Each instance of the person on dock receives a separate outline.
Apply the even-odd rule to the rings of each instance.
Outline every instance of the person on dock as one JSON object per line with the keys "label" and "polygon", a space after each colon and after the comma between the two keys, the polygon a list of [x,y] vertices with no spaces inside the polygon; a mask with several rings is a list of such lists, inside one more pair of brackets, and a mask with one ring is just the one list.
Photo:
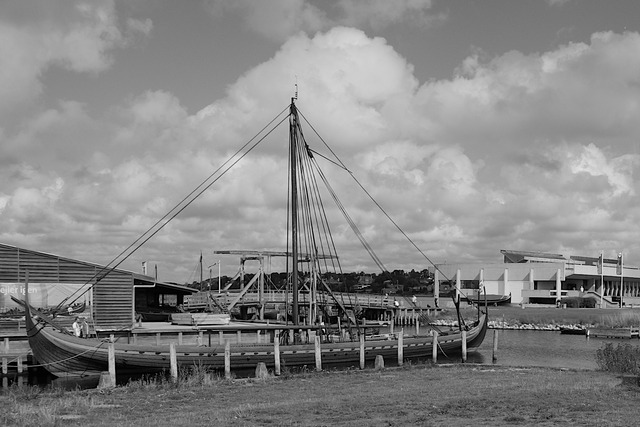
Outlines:
{"label": "person on dock", "polygon": [[417,306],[417,297],[414,295],[413,295],[411,300],[414,306]]}

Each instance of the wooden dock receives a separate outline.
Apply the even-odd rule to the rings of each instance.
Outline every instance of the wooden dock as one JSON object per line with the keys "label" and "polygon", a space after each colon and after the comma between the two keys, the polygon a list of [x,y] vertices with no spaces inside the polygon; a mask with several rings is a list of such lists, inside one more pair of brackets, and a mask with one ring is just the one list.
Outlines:
{"label": "wooden dock", "polygon": [[14,337],[5,336],[0,343],[0,357],[1,367],[0,376],[6,376],[14,372],[21,374],[26,373],[26,369],[31,355],[31,350],[25,336],[12,336]]}
{"label": "wooden dock", "polygon": [[612,338],[628,339],[635,338],[640,338],[640,328],[636,327],[631,328],[589,328],[587,331],[587,337]]}

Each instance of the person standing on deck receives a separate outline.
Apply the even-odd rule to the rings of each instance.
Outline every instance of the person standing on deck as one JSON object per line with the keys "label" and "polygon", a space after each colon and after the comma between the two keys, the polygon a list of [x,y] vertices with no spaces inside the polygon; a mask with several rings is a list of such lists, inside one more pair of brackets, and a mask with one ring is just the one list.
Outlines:
{"label": "person standing on deck", "polygon": [[74,322],[72,325],[73,330],[76,337],[81,337],[82,335],[82,326],[79,317],[76,317]]}
{"label": "person standing on deck", "polygon": [[417,297],[414,295],[413,295],[411,300],[414,306],[417,306]]}
{"label": "person standing on deck", "polygon": [[86,338],[90,337],[89,336],[89,326],[85,317],[81,317],[81,324],[80,322],[81,330],[81,337]]}

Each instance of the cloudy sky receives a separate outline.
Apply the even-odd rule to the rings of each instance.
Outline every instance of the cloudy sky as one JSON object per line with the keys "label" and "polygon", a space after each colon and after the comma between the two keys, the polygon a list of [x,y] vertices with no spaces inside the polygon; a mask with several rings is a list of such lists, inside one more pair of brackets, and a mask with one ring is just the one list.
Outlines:
{"label": "cloudy sky", "polygon": [[[580,0],[396,0],[345,0],[125,1],[7,0],[0,2],[0,243],[107,264],[224,162],[237,149],[287,105],[298,83],[298,108],[368,190],[424,252],[436,262],[500,261],[501,248],[594,256],[624,252],[626,263],[640,265],[640,185],[640,2]],[[158,265],[159,279],[185,282],[191,279],[201,250],[206,264],[217,262],[214,250],[243,249],[282,250],[287,129],[280,129],[122,265],[137,271],[142,261]],[[360,196],[345,190],[347,208],[388,268],[425,269],[425,260]],[[378,271],[358,249],[357,240],[337,227],[343,267],[348,271]],[[237,270],[236,257],[222,257],[223,275]],[[322,168],[340,183],[348,181],[328,163]]]}

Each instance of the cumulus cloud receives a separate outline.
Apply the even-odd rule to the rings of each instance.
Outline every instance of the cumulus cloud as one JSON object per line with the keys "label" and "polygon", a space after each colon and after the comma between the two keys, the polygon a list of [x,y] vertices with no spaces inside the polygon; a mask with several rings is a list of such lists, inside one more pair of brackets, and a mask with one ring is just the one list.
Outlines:
{"label": "cumulus cloud", "polygon": [[[113,1],[95,2],[70,2],[62,0],[32,2],[10,1],[0,4],[0,100],[0,113],[33,99],[42,92],[41,76],[48,67],[57,66],[77,72],[101,72],[111,65],[112,59],[109,53],[112,49],[126,45],[129,39],[124,35],[118,24]],[[152,26],[150,21],[141,21],[129,19],[126,26],[128,35],[148,34]]]}
{"label": "cumulus cloud", "polygon": [[[143,89],[98,116],[77,100],[65,100],[25,117],[15,129],[1,133],[0,240],[101,262],[118,253],[219,166],[289,102],[297,79],[301,112],[387,211],[429,254],[439,260],[494,259],[501,248],[597,253],[614,238],[639,251],[637,236],[630,232],[640,220],[640,209],[633,196],[637,193],[639,120],[640,34],[595,33],[588,43],[570,43],[545,52],[527,55],[514,51],[489,59],[470,55],[450,79],[433,80],[420,85],[410,64],[383,38],[367,36],[364,31],[340,26],[309,35],[299,29],[323,29],[336,16],[324,16],[309,3],[290,1],[297,17],[283,34],[296,30],[269,60],[248,70],[228,88],[227,95],[192,115],[170,91]],[[265,141],[155,238],[140,256],[163,265],[160,273],[181,280],[201,249],[279,249],[284,246],[287,129],[278,129]],[[87,27],[83,32],[96,47],[92,55],[74,52],[63,41],[43,60],[44,43],[37,34],[74,34],[78,25],[52,25],[53,30],[28,30],[24,19],[2,20],[0,29],[26,48],[25,39],[36,49],[10,49],[11,67],[0,70],[0,87],[9,98],[0,98],[6,109],[10,99],[23,100],[36,95],[26,82],[38,83],[44,68],[57,64],[73,72],[98,72],[109,67],[109,52],[127,39],[119,28],[111,2],[72,10]],[[427,266],[396,234],[392,224],[374,217],[371,202],[352,191],[339,189],[352,217],[365,222],[364,233],[371,237],[382,259],[393,258],[392,268]],[[403,2],[395,22],[411,11],[429,12],[430,2]],[[372,264],[351,252],[343,258],[347,269]],[[359,245],[341,228],[337,242],[350,252]],[[341,185],[349,180],[349,175],[317,159]],[[326,154],[322,144],[304,124],[313,148]],[[213,7],[247,8],[246,3],[213,3]],[[152,25],[138,20],[137,33],[147,34]],[[373,3],[370,20],[387,4]],[[344,11],[355,2],[339,2]]]}

